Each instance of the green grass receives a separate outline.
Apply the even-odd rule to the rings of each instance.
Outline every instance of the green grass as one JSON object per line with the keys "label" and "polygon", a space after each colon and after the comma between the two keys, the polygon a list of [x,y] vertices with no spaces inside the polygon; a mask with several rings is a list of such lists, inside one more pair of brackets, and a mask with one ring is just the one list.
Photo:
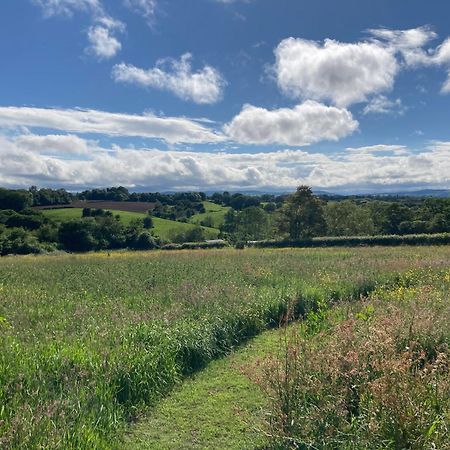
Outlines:
{"label": "green grass", "polygon": [[[450,442],[445,423],[450,413],[450,399],[447,394],[450,378],[445,369],[448,364],[450,333],[448,328],[450,273],[424,272],[421,278],[411,278],[410,273],[403,279],[408,287],[402,283],[395,289],[380,289],[370,295],[367,301],[341,305],[312,314],[303,322],[263,333],[228,357],[211,363],[206,369],[190,379],[130,428],[126,442],[126,450],[179,449],[281,449],[298,448],[308,442],[315,448],[332,448],[339,442],[338,448],[377,448],[379,442],[393,442],[388,448],[449,448]],[[374,412],[363,410],[345,425],[346,411],[339,411],[347,402],[338,396],[345,394],[345,380],[350,377],[352,384],[369,391],[380,382],[394,386],[400,395],[391,394],[391,399],[378,398],[376,389],[360,403]],[[432,360],[417,377],[409,375],[411,355],[417,354],[419,359],[423,358],[416,348],[406,355],[400,341],[406,336],[425,352],[428,348]],[[345,366],[349,346],[353,353],[360,352],[360,380],[355,379],[358,365]],[[426,383],[440,383],[436,393],[427,392]],[[400,350],[396,354],[386,350],[391,343]],[[395,420],[396,431],[382,420]],[[338,433],[333,428],[339,421],[344,425]],[[402,385],[409,378],[409,389],[405,391]],[[435,361],[435,352],[440,353],[440,362]],[[353,327],[357,335],[348,332]],[[375,413],[384,411],[387,417]],[[378,357],[377,370],[373,367]],[[398,364],[406,359],[409,364]],[[364,361],[369,361],[368,367],[364,367]],[[363,422],[371,420],[370,427]],[[430,380],[422,381],[426,375]]]}
{"label": "green grass", "polygon": [[[163,239],[170,240],[175,234],[182,233],[186,232],[193,229],[196,225],[189,223],[180,222],[164,219],[153,217],[154,226],[153,230],[155,235]],[[220,231],[214,228],[204,227],[200,227],[204,230],[205,238],[208,239],[216,239]]]}
{"label": "green grass", "polygon": [[45,216],[57,222],[62,222],[81,218],[82,214],[82,208],[59,208],[57,209],[49,209],[41,211]]}
{"label": "green grass", "polygon": [[[188,231],[194,228],[194,224],[173,221],[159,218],[153,218],[154,224],[153,233],[157,236],[168,241],[173,235]],[[48,217],[58,222],[61,222],[81,218],[82,214],[82,208],[62,208],[60,209],[51,209],[41,211]],[[142,220],[147,215],[142,213],[119,211],[115,210],[111,212],[115,215],[119,215],[121,220],[125,225],[129,225],[134,220],[138,219]],[[213,239],[217,237],[219,231],[213,228],[203,227],[207,239]]]}
{"label": "green grass", "polygon": [[275,353],[279,345],[280,330],[272,330],[262,334],[228,357],[213,362],[204,370],[189,379],[178,388],[167,398],[163,400],[144,418],[138,421],[137,425],[132,427],[127,436],[125,449],[130,450],[173,449],[252,450],[264,444],[266,440],[260,431],[265,426],[264,415],[269,405],[263,391],[245,373],[246,367],[271,353]]}
{"label": "green grass", "polygon": [[189,223],[199,224],[207,217],[211,217],[212,221],[213,227],[219,229],[224,222],[224,218],[227,212],[229,211],[230,207],[222,206],[212,202],[204,201],[203,204],[205,208],[205,213],[196,214],[189,219]]}
{"label": "green grass", "polygon": [[401,272],[419,273],[424,268],[448,268],[450,247],[423,247],[419,248],[392,248],[245,250],[119,252],[79,255],[7,257],[0,260],[0,446],[10,449],[29,448],[92,449],[122,448],[121,438],[127,423],[169,394],[182,380],[233,350],[239,344],[275,325],[291,304],[297,315],[313,310],[317,305],[350,297],[357,299],[380,283],[393,283]]}

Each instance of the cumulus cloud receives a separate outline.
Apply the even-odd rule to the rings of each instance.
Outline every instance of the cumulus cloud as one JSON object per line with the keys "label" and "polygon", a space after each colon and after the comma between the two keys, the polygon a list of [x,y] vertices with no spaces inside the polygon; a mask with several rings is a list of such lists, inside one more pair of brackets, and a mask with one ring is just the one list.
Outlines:
{"label": "cumulus cloud", "polygon": [[122,46],[118,39],[113,35],[117,32],[124,32],[125,26],[120,21],[107,17],[102,17],[97,20],[97,24],[89,28],[87,34],[90,45],[86,49],[87,53],[93,54],[100,59],[109,59],[115,56],[120,51]]}
{"label": "cumulus cloud", "polygon": [[213,143],[225,140],[224,136],[205,126],[196,121],[181,117],[159,117],[152,114],[135,115],[107,112],[95,110],[67,109],[53,109],[18,107],[0,107],[0,126],[13,127],[34,127],[45,128],[73,133],[94,133],[112,136],[134,136],[161,139],[169,143]]}
{"label": "cumulus cloud", "polygon": [[330,140],[335,141],[352,133],[357,129],[358,123],[349,111],[335,107],[326,106],[317,102],[309,100],[293,108],[283,108],[271,110],[250,105],[245,105],[240,113],[232,119],[230,123],[225,126],[225,131],[230,138],[240,143],[249,144],[283,144],[293,146],[299,146],[306,145],[323,140]]}
{"label": "cumulus cloud", "polygon": [[446,188],[450,187],[450,142],[434,142],[420,151],[413,152],[404,146],[384,145],[348,149],[343,153],[335,155],[308,152],[301,150],[283,150],[264,153],[190,152],[163,151],[156,149],[134,149],[115,146],[108,149],[98,147],[98,143],[86,141],[87,153],[66,160],[63,150],[60,154],[48,154],[37,150],[21,137],[9,138],[0,136],[0,178],[5,186],[28,186],[34,184],[41,186],[64,186],[74,189],[97,186],[122,185],[132,187],[141,187],[150,190],[214,190],[218,189],[243,190],[248,189],[288,191],[303,183],[321,189],[357,192],[421,187],[425,186]]}
{"label": "cumulus cloud", "polygon": [[276,62],[274,68],[278,85],[283,92],[295,98],[309,98],[319,100],[328,100],[339,106],[346,106],[367,100],[369,96],[391,90],[399,68],[395,57],[389,49],[375,42],[345,43],[327,39],[323,43],[302,39],[289,38],[282,41],[275,50]]}
{"label": "cumulus cloud", "polygon": [[414,69],[424,66],[441,66],[446,69],[448,76],[441,90],[442,93],[450,93],[450,39],[445,40],[442,44],[434,48],[430,47],[430,43],[437,38],[437,34],[427,25],[417,28],[405,30],[395,30],[383,28],[368,30],[369,38],[360,42],[344,43],[329,39],[320,42],[292,37],[281,41],[275,50],[276,61],[272,70],[280,89],[287,95],[293,98],[311,99],[330,102],[338,106],[345,107],[361,102],[368,102],[375,98],[374,103],[368,106],[367,112],[382,112],[391,111],[393,107],[388,107],[385,94],[392,90],[398,73],[405,69]]}
{"label": "cumulus cloud", "polygon": [[369,114],[382,114],[403,115],[406,109],[403,105],[401,99],[399,98],[392,100],[385,96],[381,95],[375,97],[371,99],[369,103],[364,107],[363,112],[364,115]]}
{"label": "cumulus cloud", "polygon": [[199,104],[210,104],[218,102],[222,97],[226,82],[218,70],[206,64],[201,70],[193,73],[191,64],[192,56],[190,53],[186,53],[178,60],[171,58],[167,58],[158,60],[155,67],[147,70],[136,67],[132,65],[123,63],[114,66],[112,73],[113,79],[118,82],[134,84],[144,87],[149,87],[169,91],[184,100],[192,101]]}

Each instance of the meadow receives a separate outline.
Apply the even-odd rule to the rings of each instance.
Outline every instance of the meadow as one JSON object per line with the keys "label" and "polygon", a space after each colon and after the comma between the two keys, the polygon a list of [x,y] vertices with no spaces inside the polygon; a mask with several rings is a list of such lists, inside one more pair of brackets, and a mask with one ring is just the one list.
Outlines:
{"label": "meadow", "polygon": [[355,301],[382,287],[396,288],[415,284],[430,273],[445,276],[449,270],[450,247],[425,247],[332,249],[265,249],[189,251],[115,252],[79,255],[7,257],[0,261],[0,448],[57,448],[66,449],[121,448],[124,432],[132,421],[156,405],[185,378],[208,365],[212,360],[229,353],[242,343],[271,327],[276,328],[287,314],[292,318],[310,317],[309,321],[322,310],[345,301]]}
{"label": "meadow", "polygon": [[200,225],[204,220],[210,221],[213,228],[219,229],[224,222],[226,213],[232,208],[224,206],[208,201],[204,201],[203,204],[205,208],[205,213],[196,214],[189,219],[190,224],[191,223]]}
{"label": "meadow", "polygon": [[[174,235],[192,230],[195,227],[196,223],[188,223],[180,222],[154,217],[152,217],[154,226],[152,230],[156,237],[166,240],[170,240]],[[46,216],[58,222],[62,222],[74,219],[80,219],[82,216],[82,208],[60,208],[58,209],[50,209],[42,210],[42,213]],[[112,213],[119,216],[121,221],[124,225],[128,225],[135,220],[143,220],[148,214],[127,211],[111,210]],[[203,230],[207,239],[216,239],[219,233],[219,230],[211,227],[202,227]]]}

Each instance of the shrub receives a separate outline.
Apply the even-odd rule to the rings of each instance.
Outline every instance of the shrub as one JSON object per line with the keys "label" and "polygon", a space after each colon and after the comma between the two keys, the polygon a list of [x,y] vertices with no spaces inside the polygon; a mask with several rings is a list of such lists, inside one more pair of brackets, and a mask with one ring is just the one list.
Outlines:
{"label": "shrub", "polygon": [[438,234],[422,234],[400,235],[391,235],[340,237],[321,237],[309,239],[297,240],[271,240],[252,242],[247,244],[259,248],[277,248],[300,247],[308,248],[317,247],[340,247],[375,246],[379,245],[384,246],[417,245],[445,245],[450,244],[450,233],[442,233]]}

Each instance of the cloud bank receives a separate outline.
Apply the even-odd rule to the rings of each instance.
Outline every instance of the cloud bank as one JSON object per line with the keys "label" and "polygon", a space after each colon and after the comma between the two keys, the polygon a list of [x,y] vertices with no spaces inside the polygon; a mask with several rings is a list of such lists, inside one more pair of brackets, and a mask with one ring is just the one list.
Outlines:
{"label": "cloud bank", "polygon": [[14,187],[35,185],[42,186],[63,186],[73,189],[97,186],[121,185],[152,190],[218,190],[225,189],[238,190],[289,191],[301,184],[334,191],[364,191],[402,189],[428,186],[450,188],[450,142],[433,142],[419,152],[414,152],[402,145],[380,145],[347,149],[336,155],[307,152],[303,150],[283,150],[265,153],[196,152],[163,151],[151,148],[134,149],[115,146],[111,148],[101,148],[97,142],[80,140],[73,137],[28,135],[12,137],[0,137],[0,177],[3,185]]}

